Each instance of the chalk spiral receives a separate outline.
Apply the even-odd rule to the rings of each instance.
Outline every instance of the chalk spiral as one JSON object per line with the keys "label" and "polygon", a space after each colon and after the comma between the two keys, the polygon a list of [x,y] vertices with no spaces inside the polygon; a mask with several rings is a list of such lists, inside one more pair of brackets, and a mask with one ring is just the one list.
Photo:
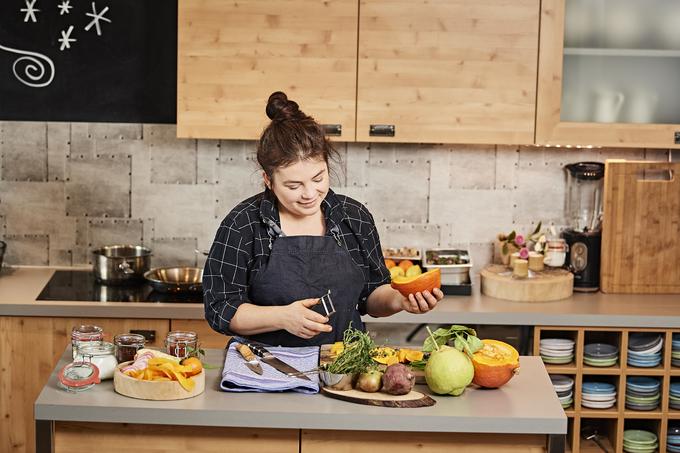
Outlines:
{"label": "chalk spiral", "polygon": [[26,85],[33,87],[44,87],[50,84],[54,77],[55,72],[54,65],[51,59],[45,55],[35,52],[16,49],[0,45],[0,49],[12,53],[22,55],[15,60],[12,67],[14,75],[18,80]]}

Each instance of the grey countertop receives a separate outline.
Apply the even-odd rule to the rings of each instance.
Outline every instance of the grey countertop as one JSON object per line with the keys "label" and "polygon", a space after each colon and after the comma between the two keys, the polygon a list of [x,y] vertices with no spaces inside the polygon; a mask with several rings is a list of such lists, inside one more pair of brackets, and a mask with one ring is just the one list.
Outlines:
{"label": "grey countertop", "polygon": [[[567,419],[561,407],[542,362],[538,357],[520,357],[521,373],[500,389],[486,390],[470,387],[459,397],[432,395],[436,402],[435,406],[418,408],[391,408],[368,406],[333,399],[320,394],[306,395],[295,393],[228,393],[218,390],[221,369],[206,370],[206,392],[191,399],[172,401],[151,401],[128,398],[114,392],[112,381],[105,381],[86,391],[79,393],[69,393],[57,387],[57,371],[71,360],[71,351],[67,349],[35,403],[35,420],[128,423],[236,427],[354,430],[495,433],[565,434],[567,430]],[[223,364],[223,349],[207,350],[207,364]],[[419,390],[429,394],[427,386],[418,386]]]}
{"label": "grey countertop", "polygon": [[[552,302],[516,302],[492,298],[479,293],[479,284],[474,284],[472,296],[447,296],[430,313],[415,315],[403,312],[387,318],[363,317],[366,322],[404,323],[516,325],[612,327],[680,328],[680,295],[628,295],[593,293],[576,293],[570,298]],[[36,316],[122,318],[198,319],[204,319],[203,304],[161,303],[47,301],[35,301],[56,268],[46,267],[20,267],[16,268],[3,268],[0,274],[0,316]]]}

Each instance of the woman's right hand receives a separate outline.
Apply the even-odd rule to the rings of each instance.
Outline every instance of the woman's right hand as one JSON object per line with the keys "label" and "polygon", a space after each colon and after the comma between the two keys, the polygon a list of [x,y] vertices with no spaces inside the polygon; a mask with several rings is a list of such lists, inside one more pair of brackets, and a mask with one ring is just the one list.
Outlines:
{"label": "woman's right hand", "polygon": [[284,313],[282,321],[282,326],[284,330],[296,336],[306,339],[310,339],[323,332],[332,332],[332,327],[327,324],[328,318],[310,309],[313,306],[319,303],[320,299],[316,298],[306,299],[296,301],[284,307]]}

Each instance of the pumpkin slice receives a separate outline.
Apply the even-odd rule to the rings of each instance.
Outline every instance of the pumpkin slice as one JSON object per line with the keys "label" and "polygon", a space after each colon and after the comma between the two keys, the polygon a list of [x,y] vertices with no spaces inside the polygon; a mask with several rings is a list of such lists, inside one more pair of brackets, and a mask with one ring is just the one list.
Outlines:
{"label": "pumpkin slice", "polygon": [[430,291],[431,293],[434,288],[441,288],[441,272],[439,268],[437,268],[419,275],[408,277],[393,277],[391,285],[394,289],[398,290],[404,297],[408,297],[409,294],[414,294],[418,292]]}
{"label": "pumpkin slice", "polygon": [[502,341],[487,339],[482,340],[484,347],[473,354],[472,361],[475,370],[473,383],[486,388],[497,388],[507,383],[513,376],[519,372],[519,353],[514,347]]}

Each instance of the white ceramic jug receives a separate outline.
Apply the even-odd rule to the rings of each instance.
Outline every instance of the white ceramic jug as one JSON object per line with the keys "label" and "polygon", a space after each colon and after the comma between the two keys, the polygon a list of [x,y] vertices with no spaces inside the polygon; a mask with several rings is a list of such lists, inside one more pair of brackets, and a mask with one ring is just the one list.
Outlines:
{"label": "white ceramic jug", "polygon": [[596,92],[594,100],[593,111],[593,121],[603,123],[609,123],[616,122],[619,116],[620,111],[624,101],[625,97],[622,92],[610,90],[601,90]]}

